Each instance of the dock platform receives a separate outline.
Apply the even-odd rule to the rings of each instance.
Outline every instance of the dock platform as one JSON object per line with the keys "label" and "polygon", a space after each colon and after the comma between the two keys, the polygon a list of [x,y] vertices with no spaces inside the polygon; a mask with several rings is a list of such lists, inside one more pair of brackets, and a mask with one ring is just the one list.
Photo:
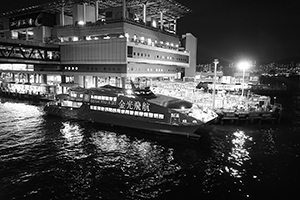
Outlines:
{"label": "dock platform", "polygon": [[270,123],[274,124],[275,123],[280,123],[281,117],[281,112],[274,110],[276,111],[217,111],[218,117],[216,121],[214,121],[218,124],[253,124]]}

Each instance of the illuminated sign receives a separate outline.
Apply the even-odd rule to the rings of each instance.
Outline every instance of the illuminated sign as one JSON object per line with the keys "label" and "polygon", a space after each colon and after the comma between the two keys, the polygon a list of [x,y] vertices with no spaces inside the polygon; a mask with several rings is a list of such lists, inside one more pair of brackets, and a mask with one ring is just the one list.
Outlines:
{"label": "illuminated sign", "polygon": [[134,110],[138,111],[142,111],[149,112],[150,110],[150,103],[146,102],[144,102],[129,100],[125,101],[121,100],[119,103],[119,108],[122,109]]}
{"label": "illuminated sign", "polygon": [[29,64],[0,64],[0,70],[18,71],[34,71],[34,66]]}
{"label": "illuminated sign", "polygon": [[55,16],[49,13],[32,13],[34,14],[30,14],[21,16],[14,17],[9,19],[9,25],[11,30],[16,29],[33,27],[46,26],[54,26],[55,24]]}

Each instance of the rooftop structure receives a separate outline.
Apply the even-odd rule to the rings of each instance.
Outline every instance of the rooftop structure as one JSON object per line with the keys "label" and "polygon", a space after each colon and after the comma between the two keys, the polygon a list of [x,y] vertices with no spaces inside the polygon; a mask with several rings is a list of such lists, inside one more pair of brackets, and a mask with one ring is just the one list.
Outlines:
{"label": "rooftop structure", "polygon": [[[122,6],[124,0],[62,0],[53,2],[29,7],[2,13],[2,17],[9,17],[21,15],[38,12],[49,12],[54,14],[59,13],[63,10],[66,15],[72,16],[74,11],[73,10],[73,5],[78,4],[83,4],[94,5],[98,4],[98,12],[100,13],[104,10],[109,8]],[[142,17],[144,13],[143,12],[143,6],[146,5],[147,7],[147,16],[155,18],[160,18],[160,12],[163,12],[166,20],[177,19],[184,16],[187,13],[191,12],[191,10],[184,6],[173,0],[126,0],[126,7],[130,9],[138,16]]]}

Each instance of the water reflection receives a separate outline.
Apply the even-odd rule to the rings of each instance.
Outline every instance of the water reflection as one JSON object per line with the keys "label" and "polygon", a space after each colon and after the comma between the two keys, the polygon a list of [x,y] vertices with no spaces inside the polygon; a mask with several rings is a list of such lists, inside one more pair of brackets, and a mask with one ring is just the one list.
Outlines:
{"label": "water reflection", "polygon": [[[232,146],[230,153],[229,151],[228,161],[235,165],[229,166],[225,166],[225,171],[235,178],[241,178],[244,173],[245,173],[245,169],[244,168],[240,168],[244,163],[246,161],[250,160],[250,158],[249,149],[245,146],[246,142],[251,141],[252,141],[252,137],[247,136],[244,131],[240,130],[236,130],[232,135],[233,135],[233,139],[231,140]],[[238,166],[236,167],[233,166]]]}
{"label": "water reflection", "polygon": [[79,144],[82,140],[83,138],[82,131],[79,126],[78,124],[70,124],[70,122],[64,122],[62,123],[63,127],[60,131],[63,135],[63,136],[66,140],[67,145],[69,146],[73,146]]}
{"label": "water reflection", "polygon": [[163,187],[163,184],[168,183],[170,188],[174,184],[178,184],[178,180],[172,178],[168,176],[177,172],[181,168],[174,160],[173,153],[173,149],[164,147],[151,142],[135,139],[130,139],[125,135],[118,134],[107,131],[93,133],[92,140],[93,144],[96,146],[98,157],[95,159],[101,167],[107,170],[113,169],[115,174],[116,172],[121,171],[123,175],[118,178],[126,180],[125,185],[129,188],[127,192],[128,194],[128,198],[133,196],[143,198],[155,197],[162,193],[164,193],[167,189]]}
{"label": "water reflection", "polygon": [[64,139],[63,145],[62,145],[61,149],[63,153],[63,155],[69,157],[73,159],[78,159],[83,158],[88,156],[83,150],[81,142],[83,141],[83,129],[76,123],[67,122],[63,122],[60,131]]}
{"label": "water reflection", "polygon": [[245,147],[245,143],[248,141],[252,141],[252,137],[247,136],[244,131],[240,130],[237,130],[237,131],[233,133],[234,138],[231,141],[233,146],[230,153],[229,154],[228,160],[237,165],[240,166],[244,163],[242,162],[249,160],[250,158],[248,149]]}
{"label": "water reflection", "polygon": [[21,103],[6,102],[0,104],[0,153],[1,151],[0,158],[3,159],[14,159],[27,157],[32,156],[28,153],[44,139],[43,135],[38,134],[38,131],[42,131],[40,126],[43,122],[43,119],[41,118],[42,112],[38,107]]}

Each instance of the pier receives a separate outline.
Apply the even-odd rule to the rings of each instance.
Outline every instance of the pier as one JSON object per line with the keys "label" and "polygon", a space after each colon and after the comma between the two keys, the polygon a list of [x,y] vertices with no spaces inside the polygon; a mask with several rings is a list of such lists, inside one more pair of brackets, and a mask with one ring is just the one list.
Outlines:
{"label": "pier", "polygon": [[215,108],[212,108],[212,100],[213,102],[212,94],[196,88],[197,83],[193,82],[153,82],[153,89],[154,93],[166,95],[184,99],[188,100],[204,108],[204,110],[211,109],[219,116],[211,123],[220,124],[258,124],[267,123],[272,124],[281,122],[282,110],[282,105],[277,103],[273,104],[271,103],[271,99],[269,96],[259,95],[251,93],[247,93],[246,95],[242,96],[238,93],[233,92],[219,91],[216,96],[215,101]]}

